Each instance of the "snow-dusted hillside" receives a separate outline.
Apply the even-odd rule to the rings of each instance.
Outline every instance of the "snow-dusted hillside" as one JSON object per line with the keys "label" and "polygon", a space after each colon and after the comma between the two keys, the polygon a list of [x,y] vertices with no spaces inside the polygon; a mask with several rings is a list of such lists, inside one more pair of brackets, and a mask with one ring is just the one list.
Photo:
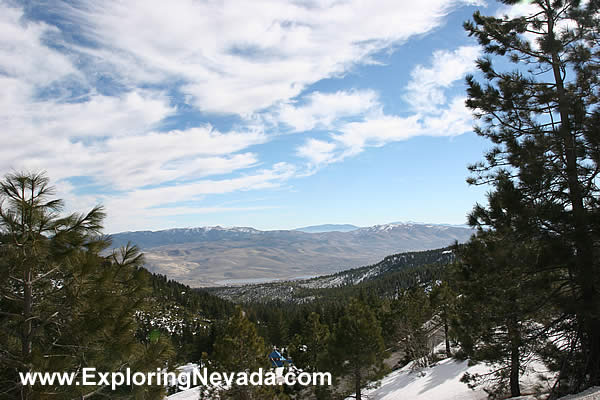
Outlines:
{"label": "snow-dusted hillside", "polygon": [[405,272],[407,276],[412,276],[421,283],[421,276],[426,279],[425,267],[434,265],[442,266],[452,262],[454,256],[451,250],[439,249],[421,252],[411,252],[392,255],[375,264],[308,279],[300,279],[289,281],[270,282],[239,286],[232,286],[213,289],[212,293],[231,301],[238,302],[260,302],[274,300],[279,300],[300,303],[313,301],[317,297],[322,296],[325,292],[317,293],[321,290],[367,284],[371,281],[384,280],[397,283],[393,290],[403,286],[398,277],[394,278],[394,274]]}
{"label": "snow-dusted hillside", "polygon": [[[469,367],[467,361],[458,361],[451,359],[445,359],[430,367],[422,369],[412,370],[412,362],[403,368],[391,373],[381,380],[381,385],[374,389],[364,390],[365,398],[372,400],[481,400],[487,399],[487,393],[481,388],[474,390],[469,389],[465,383],[460,382],[461,377],[467,372],[472,374],[477,373],[483,374],[490,371],[490,367],[482,364]],[[533,364],[523,378],[522,393],[531,393],[533,385],[539,383],[538,375],[548,373],[541,364]],[[521,400],[533,400],[534,397],[522,396]],[[354,398],[350,396],[347,400]]]}

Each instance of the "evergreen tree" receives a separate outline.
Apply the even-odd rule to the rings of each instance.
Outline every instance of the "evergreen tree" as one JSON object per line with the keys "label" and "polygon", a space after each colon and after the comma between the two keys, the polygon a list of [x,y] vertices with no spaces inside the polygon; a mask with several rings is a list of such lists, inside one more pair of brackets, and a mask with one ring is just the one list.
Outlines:
{"label": "evergreen tree", "polygon": [[[213,359],[218,370],[228,372],[238,372],[245,371],[249,373],[257,371],[261,368],[266,371],[269,367],[268,352],[264,343],[264,339],[258,335],[256,328],[252,322],[247,318],[241,307],[237,307],[236,311],[227,324],[224,331],[214,345]],[[219,395],[224,397],[241,400],[258,400],[275,398],[275,389],[267,387],[256,387],[249,385],[239,386],[234,382],[233,386]]]}
{"label": "evergreen tree", "polygon": [[268,365],[267,350],[265,346],[263,338],[259,336],[254,325],[246,316],[245,312],[238,306],[233,316],[230,318],[221,335],[217,340],[214,346],[214,358],[225,371],[255,371]]}
{"label": "evergreen tree", "polygon": [[427,322],[432,320],[433,312],[427,294],[422,287],[417,286],[402,293],[394,306],[394,311],[396,315],[395,322],[396,326],[395,331],[395,337],[398,342],[399,348],[405,355],[405,362],[414,361],[416,367],[423,367],[429,364],[431,355],[433,350],[429,345],[429,336],[435,326]]}
{"label": "evergreen tree", "polygon": [[[111,372],[135,365],[139,358],[140,343],[136,341],[134,312],[148,288],[139,268],[143,260],[135,248],[128,247],[110,257],[102,257],[99,253],[107,248],[108,242],[100,236],[104,214],[100,206],[83,215],[75,214],[60,218],[62,202],[51,198],[53,190],[44,174],[9,174],[0,184],[0,376],[3,391],[0,397],[26,399],[54,395],[58,398],[89,397],[93,394],[108,391],[105,386],[21,386],[17,373],[55,371],[80,373],[83,367],[94,367],[99,371]],[[111,397],[130,397],[129,393],[120,392]],[[151,395],[143,389],[135,389],[143,395]],[[153,390],[155,397],[160,398],[161,394]],[[159,362],[165,358],[157,358],[154,362]]]}
{"label": "evergreen tree", "polygon": [[284,316],[281,307],[277,307],[274,312],[270,319],[267,323],[268,336],[270,340],[271,344],[277,347],[282,347],[287,344],[288,340],[288,330],[286,318]]}
{"label": "evergreen tree", "polygon": [[[300,334],[296,334],[290,345],[290,355],[295,365],[302,370],[308,372],[312,372],[325,371],[330,360],[328,358],[328,346],[330,335],[329,327],[325,324],[321,323],[319,314],[312,312],[307,318],[305,325]],[[328,398],[328,391],[326,387],[318,386],[314,386],[314,391],[316,399]]]}
{"label": "evergreen tree", "polygon": [[320,322],[320,315],[314,312],[308,316],[301,333],[296,335],[290,347],[290,354],[295,364],[301,369],[312,372],[317,371],[323,366],[325,356],[327,352],[327,345],[329,340],[330,334],[328,326]]}
{"label": "evergreen tree", "polygon": [[352,299],[345,309],[345,313],[336,324],[330,347],[330,354],[339,372],[349,374],[354,384],[355,396],[357,400],[362,398],[361,389],[368,379],[379,375],[383,368],[384,344],[381,332],[381,327],[373,311],[367,306],[356,299]]}
{"label": "evergreen tree", "polygon": [[451,287],[448,281],[446,280],[438,282],[438,284],[435,284],[430,295],[430,301],[433,308],[439,316],[440,322],[444,331],[445,349],[447,357],[451,357],[452,355],[450,343],[450,321],[456,316],[456,308],[457,294]]}
{"label": "evergreen tree", "polygon": [[[467,244],[454,248],[459,260],[453,267],[453,281],[459,294],[457,323],[455,327],[462,351],[473,360],[490,362],[497,365],[492,374],[496,384],[490,395],[503,397],[508,391],[513,398],[521,395],[519,380],[521,372],[525,369],[532,352],[537,351],[547,338],[547,328],[555,311],[550,307],[554,280],[558,278],[548,271],[541,271],[545,261],[545,253],[553,253],[543,247],[544,243],[531,237],[518,222],[526,212],[523,207],[519,192],[507,177],[498,185],[501,189],[489,195],[489,207],[486,211],[487,222],[495,229],[479,231]],[[480,381],[481,376],[465,376],[465,381],[475,385]]]}
{"label": "evergreen tree", "polygon": [[[489,56],[477,62],[486,82],[483,86],[472,77],[467,77],[468,89],[467,105],[482,122],[475,132],[495,143],[495,147],[486,154],[485,161],[470,167],[476,174],[471,183],[497,183],[506,177],[512,181],[527,205],[526,231],[537,240],[555,244],[544,248],[556,252],[560,262],[550,262],[541,269],[559,271],[559,276],[566,278],[568,296],[561,297],[558,302],[565,314],[573,316],[576,322],[572,329],[577,339],[573,345],[574,351],[565,356],[559,382],[561,390],[576,392],[588,386],[600,384],[600,262],[598,257],[600,224],[598,179],[600,154],[600,91],[600,59],[599,0],[534,0],[529,3],[536,9],[531,14],[516,18],[483,16],[478,11],[465,26],[470,35],[475,36]],[[516,65],[513,71],[503,72],[493,66],[492,55],[506,57]],[[473,224],[485,225],[485,210],[480,207]],[[506,4],[516,4],[518,0],[501,0]]]}

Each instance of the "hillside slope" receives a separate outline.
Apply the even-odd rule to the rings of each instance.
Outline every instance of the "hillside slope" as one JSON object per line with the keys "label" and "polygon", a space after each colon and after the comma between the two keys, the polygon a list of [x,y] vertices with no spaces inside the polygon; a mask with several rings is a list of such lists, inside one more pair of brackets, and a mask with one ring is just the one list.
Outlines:
{"label": "hillside slope", "polygon": [[[464,383],[460,382],[461,377],[467,372],[471,374],[484,374],[490,371],[491,367],[484,364],[469,366],[468,361],[459,361],[452,359],[445,359],[432,366],[412,371],[412,363],[407,364],[404,368],[394,371],[382,379],[379,387],[364,391],[366,399],[375,400],[484,400],[489,397],[482,386],[473,391]],[[539,363],[532,363],[522,378],[523,393],[534,393],[534,385],[540,385],[539,374],[547,374],[547,370]],[[521,400],[534,400],[535,397],[526,395],[519,398]],[[549,387],[542,389],[548,391]]]}
{"label": "hillside slope", "polygon": [[388,296],[393,297],[397,290],[411,287],[435,280],[444,266],[454,260],[454,253],[446,248],[415,252],[408,252],[387,256],[381,261],[375,264],[308,279],[251,284],[240,286],[221,287],[208,289],[211,293],[235,302],[268,302],[273,300],[297,303],[309,302],[318,298],[329,298],[345,296],[363,288],[384,297]]}

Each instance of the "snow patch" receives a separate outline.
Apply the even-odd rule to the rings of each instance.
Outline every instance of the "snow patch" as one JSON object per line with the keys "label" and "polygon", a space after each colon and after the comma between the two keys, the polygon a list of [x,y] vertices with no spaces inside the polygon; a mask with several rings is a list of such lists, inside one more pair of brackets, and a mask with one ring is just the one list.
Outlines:
{"label": "snow patch", "polygon": [[[478,364],[470,367],[467,361],[457,361],[453,359],[445,359],[430,367],[415,370],[412,362],[400,369],[391,373],[382,379],[378,388],[364,390],[365,397],[371,400],[394,400],[398,399],[409,400],[483,400],[488,398],[487,393],[481,387],[474,390],[469,389],[465,383],[460,382],[461,377],[467,372],[471,374],[484,374],[490,371],[491,367],[485,364]],[[540,371],[540,365],[533,366],[522,379],[522,388],[527,388],[538,382],[537,376]],[[345,400],[353,399],[349,397]]]}

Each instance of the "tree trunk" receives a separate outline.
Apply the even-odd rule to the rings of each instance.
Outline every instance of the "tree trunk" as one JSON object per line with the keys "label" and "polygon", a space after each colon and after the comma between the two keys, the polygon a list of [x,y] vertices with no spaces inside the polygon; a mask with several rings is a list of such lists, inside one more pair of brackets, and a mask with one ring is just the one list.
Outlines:
{"label": "tree trunk", "polygon": [[[21,198],[22,202],[21,209],[21,224],[20,231],[22,236],[21,241],[22,249],[23,271],[23,307],[22,311],[23,317],[23,323],[21,328],[22,362],[29,366],[31,362],[33,323],[32,325],[33,302],[33,277],[34,273],[29,256],[27,248],[30,245],[32,250],[34,246],[34,234],[32,225],[35,195],[35,185],[33,181],[30,188],[31,192],[31,197],[28,202],[26,201],[25,192],[25,185],[21,189]],[[31,387],[24,385],[21,390],[21,398],[24,400],[31,398]],[[24,206],[27,202],[29,206]]]}
{"label": "tree trunk", "polygon": [[511,354],[510,385],[511,397],[517,397],[521,396],[519,380],[520,358],[520,350],[518,345],[512,347]]}
{"label": "tree trunk", "polygon": [[21,337],[22,345],[22,356],[24,362],[28,362],[31,352],[31,338],[32,324],[31,320],[32,306],[32,290],[31,275],[29,271],[24,272],[24,295],[23,318],[23,324]]}
{"label": "tree trunk", "polygon": [[451,351],[449,339],[449,330],[448,319],[446,314],[445,313],[443,318],[444,322],[444,326],[445,344],[447,358],[452,356]]}
{"label": "tree trunk", "polygon": [[[32,316],[33,300],[32,275],[30,267],[26,267],[23,273],[23,324],[21,330],[21,352],[22,362],[26,365],[30,364],[31,360],[32,344],[31,346],[32,338],[32,323],[31,316]],[[24,385],[21,389],[21,399],[25,400],[30,398],[31,390],[30,386]]]}
{"label": "tree trunk", "polygon": [[360,368],[356,368],[355,371],[355,384],[356,396],[356,400],[361,400],[361,377]]}
{"label": "tree trunk", "polygon": [[[574,274],[575,278],[575,284],[581,291],[581,302],[578,306],[579,313],[577,317],[584,333],[581,338],[587,357],[585,369],[581,373],[578,385],[588,386],[600,384],[600,302],[598,289],[595,285],[595,274],[593,250],[594,246],[590,235],[587,214],[581,190],[578,172],[576,141],[574,133],[572,129],[569,112],[569,100],[567,96],[561,71],[561,61],[557,50],[553,48],[551,55],[552,68],[558,96],[559,113],[561,118],[560,135],[564,143],[565,168],[574,223],[574,246],[576,250]],[[553,15],[551,6],[548,0],[546,4],[548,8],[548,33],[551,39],[555,39]]]}
{"label": "tree trunk", "polygon": [[511,397],[517,397],[521,396],[519,380],[520,368],[520,354],[521,338],[517,323],[511,320],[508,327],[508,332],[510,340],[511,356],[509,383],[510,387]]}

